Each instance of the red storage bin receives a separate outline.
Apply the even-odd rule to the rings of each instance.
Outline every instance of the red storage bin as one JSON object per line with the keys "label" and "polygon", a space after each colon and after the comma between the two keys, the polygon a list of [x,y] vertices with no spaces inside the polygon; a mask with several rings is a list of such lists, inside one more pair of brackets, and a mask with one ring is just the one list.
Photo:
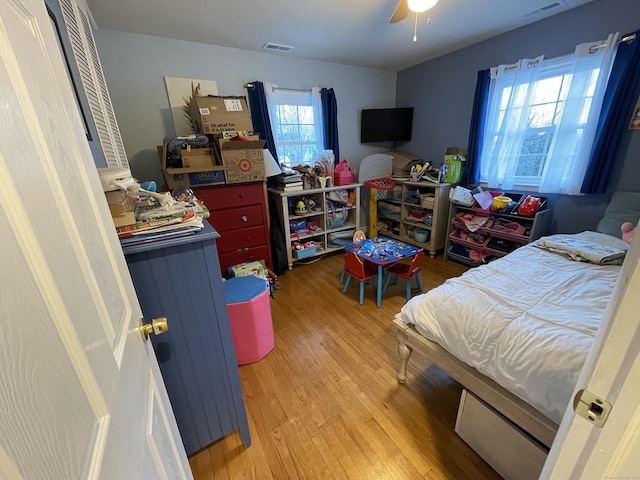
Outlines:
{"label": "red storage bin", "polygon": [[349,185],[354,183],[354,173],[351,171],[335,171],[333,175],[334,175],[334,186],[340,186]]}

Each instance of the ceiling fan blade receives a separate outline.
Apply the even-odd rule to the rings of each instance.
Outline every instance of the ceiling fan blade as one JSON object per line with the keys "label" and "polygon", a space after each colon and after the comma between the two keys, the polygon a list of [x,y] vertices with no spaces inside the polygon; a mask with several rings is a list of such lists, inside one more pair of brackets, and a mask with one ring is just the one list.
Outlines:
{"label": "ceiling fan blade", "polygon": [[410,11],[407,0],[399,0],[399,1],[388,23],[396,23],[401,21],[405,19],[408,15]]}

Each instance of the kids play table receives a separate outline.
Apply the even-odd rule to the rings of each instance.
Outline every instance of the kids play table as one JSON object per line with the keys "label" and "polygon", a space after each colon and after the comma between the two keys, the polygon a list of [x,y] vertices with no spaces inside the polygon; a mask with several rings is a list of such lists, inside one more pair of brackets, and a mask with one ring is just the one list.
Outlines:
{"label": "kids play table", "polygon": [[349,244],[345,246],[345,252],[355,252],[362,259],[377,265],[378,270],[376,287],[377,289],[376,304],[379,309],[381,305],[382,289],[382,282],[385,268],[401,260],[413,257],[421,248],[415,246],[398,240],[383,236],[377,236]]}

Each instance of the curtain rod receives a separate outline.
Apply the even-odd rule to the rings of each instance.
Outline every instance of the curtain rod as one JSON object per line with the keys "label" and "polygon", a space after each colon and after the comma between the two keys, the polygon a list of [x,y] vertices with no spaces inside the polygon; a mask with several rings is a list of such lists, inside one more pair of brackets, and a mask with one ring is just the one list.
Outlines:
{"label": "curtain rod", "polygon": [[[273,87],[274,90],[288,90],[292,91],[309,92],[312,90],[311,88],[307,89],[284,88],[281,88],[275,85]],[[244,83],[244,88],[254,88],[254,84],[250,83],[246,83],[245,85]]]}
{"label": "curtain rod", "polygon": [[[636,38],[636,34],[635,33],[626,36],[619,40],[618,43],[619,44],[626,42],[629,44],[633,42]],[[596,49],[602,48],[606,46],[606,43],[604,43],[599,45],[590,47],[589,49],[589,53],[595,53]]]}

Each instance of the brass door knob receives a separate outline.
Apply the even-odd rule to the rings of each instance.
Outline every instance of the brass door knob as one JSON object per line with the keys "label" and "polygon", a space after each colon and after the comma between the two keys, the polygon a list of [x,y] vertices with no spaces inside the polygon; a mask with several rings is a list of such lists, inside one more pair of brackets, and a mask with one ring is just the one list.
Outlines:
{"label": "brass door knob", "polygon": [[152,319],[151,323],[145,324],[143,319],[141,318],[139,322],[139,330],[142,337],[143,341],[147,341],[151,333],[154,333],[156,335],[160,335],[168,330],[168,320],[164,317],[160,317]]}

